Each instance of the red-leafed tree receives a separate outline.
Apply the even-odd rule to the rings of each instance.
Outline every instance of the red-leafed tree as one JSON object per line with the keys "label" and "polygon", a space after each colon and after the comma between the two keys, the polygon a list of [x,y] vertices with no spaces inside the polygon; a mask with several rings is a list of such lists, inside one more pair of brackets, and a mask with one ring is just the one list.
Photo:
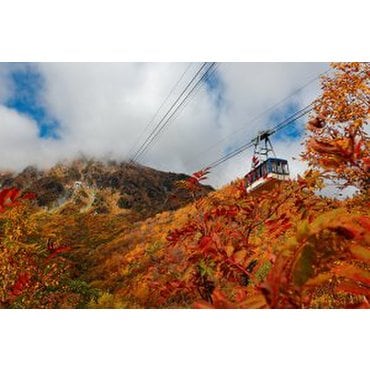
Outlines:
{"label": "red-leafed tree", "polygon": [[[171,246],[180,243],[191,251],[188,262],[195,266],[192,283],[198,290],[203,302],[196,303],[196,307],[272,307],[277,308],[298,307],[368,307],[370,296],[370,226],[367,205],[368,199],[370,160],[370,146],[367,128],[370,111],[370,63],[333,63],[333,75],[323,77],[323,95],[314,102],[315,114],[308,123],[309,134],[303,158],[309,162],[311,169],[303,178],[277,186],[269,192],[248,195],[241,191],[237,197],[239,187],[231,187],[234,193],[220,201],[210,197],[197,207],[198,215],[190,220],[183,228],[175,230],[167,236]],[[332,179],[342,186],[354,185],[363,191],[355,202],[341,202],[316,196],[314,190],[321,186],[322,178]],[[261,279],[261,270],[267,262],[269,267]],[[198,185],[197,177],[193,176],[189,182]],[[188,186],[189,190],[196,191],[196,187]],[[262,294],[265,300],[256,299]]]}

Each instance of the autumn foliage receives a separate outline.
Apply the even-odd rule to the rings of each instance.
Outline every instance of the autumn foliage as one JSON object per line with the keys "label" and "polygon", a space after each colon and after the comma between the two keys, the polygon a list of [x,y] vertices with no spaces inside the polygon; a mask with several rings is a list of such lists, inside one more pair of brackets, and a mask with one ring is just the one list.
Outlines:
{"label": "autumn foliage", "polygon": [[32,241],[32,237],[38,225],[33,224],[30,218],[32,205],[26,203],[30,200],[35,199],[36,195],[31,193],[22,193],[18,188],[10,188],[0,191],[0,219],[2,232],[0,238],[0,307],[5,308],[67,308],[78,307],[86,298],[90,299],[91,289],[85,285],[85,297],[78,289],[85,284],[72,279],[73,265],[64,255],[72,249],[67,246],[61,246],[49,243],[41,244]]}
{"label": "autumn foliage", "polygon": [[[189,284],[199,291],[199,297],[203,299],[195,303],[195,307],[237,308],[246,307],[300,308],[307,307],[367,307],[370,293],[368,261],[370,256],[370,220],[369,216],[349,214],[346,209],[338,209],[335,201],[331,201],[315,196],[314,192],[317,174],[308,173],[306,178],[276,187],[272,192],[261,193],[257,199],[239,191],[236,183],[228,190],[232,193],[225,199],[211,199],[207,205],[203,204],[197,222],[191,221],[181,229],[174,230],[168,237],[171,246],[181,243],[189,249],[189,262],[195,265]],[[323,213],[323,209],[332,211]]]}
{"label": "autumn foliage", "polygon": [[370,63],[332,63],[333,72],[322,78],[322,95],[314,102],[315,114],[308,122],[307,127],[310,133],[306,143],[306,150],[303,156],[311,165],[320,169],[326,177],[341,183],[343,186],[354,185],[362,189],[367,189],[369,185],[370,163],[369,131],[365,129],[369,122],[370,112]]}
{"label": "autumn foliage", "polygon": [[[202,185],[211,169],[202,170],[177,182],[178,191],[187,192],[192,203],[176,210],[168,210],[146,218],[151,212],[126,210],[127,200],[113,191],[99,190],[91,186],[75,190],[70,200],[51,209],[43,208],[34,200],[36,196],[13,187],[0,190],[0,306],[6,308],[61,308],[78,307],[101,308],[368,308],[370,300],[370,260],[369,139],[368,135],[370,70],[368,63],[335,63],[332,73],[322,79],[322,95],[314,102],[315,112],[307,124],[307,136],[303,157],[311,167],[304,175],[277,184],[269,190],[247,193],[244,180],[236,180],[219,190],[205,193]],[[353,197],[342,200],[323,196],[320,192],[329,178],[341,186],[355,186],[359,191]],[[96,200],[104,198],[104,212],[95,206]],[[177,195],[171,190],[169,197]]]}

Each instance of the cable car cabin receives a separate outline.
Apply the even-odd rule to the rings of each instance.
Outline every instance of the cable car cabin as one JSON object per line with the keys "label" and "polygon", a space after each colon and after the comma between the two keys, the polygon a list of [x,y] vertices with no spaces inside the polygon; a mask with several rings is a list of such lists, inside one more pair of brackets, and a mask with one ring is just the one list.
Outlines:
{"label": "cable car cabin", "polygon": [[273,158],[268,158],[268,159],[256,167],[248,173],[245,177],[246,189],[248,193],[257,190],[270,190],[276,183],[281,181],[285,181],[289,179],[289,172],[288,161],[283,159]]}

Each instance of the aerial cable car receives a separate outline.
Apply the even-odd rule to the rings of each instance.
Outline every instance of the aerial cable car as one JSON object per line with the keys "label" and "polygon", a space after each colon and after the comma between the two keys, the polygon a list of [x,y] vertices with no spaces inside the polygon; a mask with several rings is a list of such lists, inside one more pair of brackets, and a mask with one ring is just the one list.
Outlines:
{"label": "aerial cable car", "polygon": [[[252,164],[250,172],[245,175],[245,181],[246,189],[248,193],[258,190],[270,190],[274,187],[276,183],[289,180],[289,168],[287,160],[277,158],[270,140],[269,136],[275,132],[269,131],[261,131],[254,140],[254,153],[252,159]],[[272,152],[273,157],[269,156]]]}

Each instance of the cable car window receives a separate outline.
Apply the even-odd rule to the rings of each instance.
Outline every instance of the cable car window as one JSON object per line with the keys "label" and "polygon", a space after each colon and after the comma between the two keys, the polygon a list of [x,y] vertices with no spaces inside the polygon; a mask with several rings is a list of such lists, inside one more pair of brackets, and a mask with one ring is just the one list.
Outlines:
{"label": "cable car window", "polygon": [[266,166],[264,163],[261,167],[261,176],[265,176],[266,172]]}

